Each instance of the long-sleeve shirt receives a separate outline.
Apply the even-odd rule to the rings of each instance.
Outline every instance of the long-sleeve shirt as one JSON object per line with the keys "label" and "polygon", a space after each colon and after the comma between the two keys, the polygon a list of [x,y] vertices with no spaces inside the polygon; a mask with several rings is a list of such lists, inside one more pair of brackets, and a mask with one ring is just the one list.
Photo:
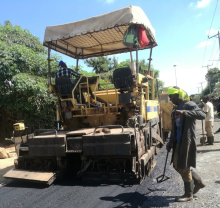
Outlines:
{"label": "long-sleeve shirt", "polygon": [[205,122],[206,121],[214,121],[214,113],[213,104],[210,102],[206,102],[208,103],[205,103],[204,107],[204,111],[206,114]]}
{"label": "long-sleeve shirt", "polygon": [[55,78],[57,78],[61,76],[72,77],[72,75],[76,77],[79,77],[81,75],[79,74],[73,70],[69,68],[60,68],[60,70],[55,73]]}

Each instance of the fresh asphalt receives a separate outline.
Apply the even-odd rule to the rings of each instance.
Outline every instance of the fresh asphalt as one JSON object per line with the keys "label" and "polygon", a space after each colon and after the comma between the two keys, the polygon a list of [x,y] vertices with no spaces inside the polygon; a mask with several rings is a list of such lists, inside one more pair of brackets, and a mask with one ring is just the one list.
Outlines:
{"label": "fresh asphalt", "polygon": [[[176,196],[179,196],[183,194],[183,183],[180,177],[170,165],[169,166],[171,154],[169,154],[168,163],[166,173],[171,179],[168,180],[162,183],[157,184],[156,177],[162,174],[166,155],[165,144],[157,157],[157,163],[150,176],[143,181],[141,185],[126,186],[120,185],[84,185],[76,178],[68,179],[61,181],[56,181],[50,187],[38,184],[12,181],[0,188],[0,207],[3,208],[9,207],[36,208],[54,208],[58,207],[91,208],[104,208],[129,207],[129,208],[148,207],[220,207],[220,161],[220,153],[220,134],[215,134],[215,139],[216,143],[212,146],[202,146],[198,143],[201,136],[201,121],[197,121],[197,140],[198,146],[197,167],[197,171],[203,178],[207,186],[196,195],[192,202],[178,203],[174,202]],[[220,126],[220,120],[215,118],[215,123],[214,130],[216,131]]]}

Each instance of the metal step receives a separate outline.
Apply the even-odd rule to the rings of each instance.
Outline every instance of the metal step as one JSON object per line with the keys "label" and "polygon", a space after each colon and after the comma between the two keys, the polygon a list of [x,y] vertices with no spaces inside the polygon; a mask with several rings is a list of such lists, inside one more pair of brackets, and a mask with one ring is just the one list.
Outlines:
{"label": "metal step", "polygon": [[32,171],[17,169],[12,169],[6,173],[3,177],[9,179],[26,180],[28,181],[42,183],[50,185],[53,183],[56,178],[56,174],[53,172],[42,172]]}

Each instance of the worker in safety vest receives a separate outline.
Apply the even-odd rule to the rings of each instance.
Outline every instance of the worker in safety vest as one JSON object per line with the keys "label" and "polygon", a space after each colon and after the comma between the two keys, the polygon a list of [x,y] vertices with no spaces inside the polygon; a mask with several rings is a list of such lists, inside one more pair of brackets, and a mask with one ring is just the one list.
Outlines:
{"label": "worker in safety vest", "polygon": [[172,129],[171,133],[170,140],[167,145],[167,150],[169,151],[173,148],[172,160],[174,168],[181,176],[183,180],[185,192],[183,196],[176,198],[176,202],[182,202],[189,201],[193,199],[193,194],[197,193],[201,188],[205,187],[205,185],[200,177],[194,170],[190,170],[190,167],[196,167],[196,145],[195,138],[196,140],[195,131],[196,119],[201,120],[205,118],[205,113],[200,109],[197,106],[194,102],[185,99],[186,93],[181,89],[177,87],[168,87],[168,94],[172,103],[175,105],[172,112]]}

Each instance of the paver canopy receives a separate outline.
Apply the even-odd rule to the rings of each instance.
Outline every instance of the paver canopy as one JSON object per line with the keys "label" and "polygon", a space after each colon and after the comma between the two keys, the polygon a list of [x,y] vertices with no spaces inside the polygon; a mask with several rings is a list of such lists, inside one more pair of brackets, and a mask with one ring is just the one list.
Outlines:
{"label": "paver canopy", "polygon": [[147,17],[143,11],[140,7],[133,6],[129,6],[124,8],[105,14],[76,22],[53,26],[49,26],[46,28],[43,45],[64,54],[77,59],[83,59],[93,57],[102,56],[126,52],[136,50],[127,47],[123,45],[123,36],[125,32],[129,25],[134,24],[142,25],[145,28],[150,44],[141,49],[151,48],[157,46],[155,35],[155,31]]}

